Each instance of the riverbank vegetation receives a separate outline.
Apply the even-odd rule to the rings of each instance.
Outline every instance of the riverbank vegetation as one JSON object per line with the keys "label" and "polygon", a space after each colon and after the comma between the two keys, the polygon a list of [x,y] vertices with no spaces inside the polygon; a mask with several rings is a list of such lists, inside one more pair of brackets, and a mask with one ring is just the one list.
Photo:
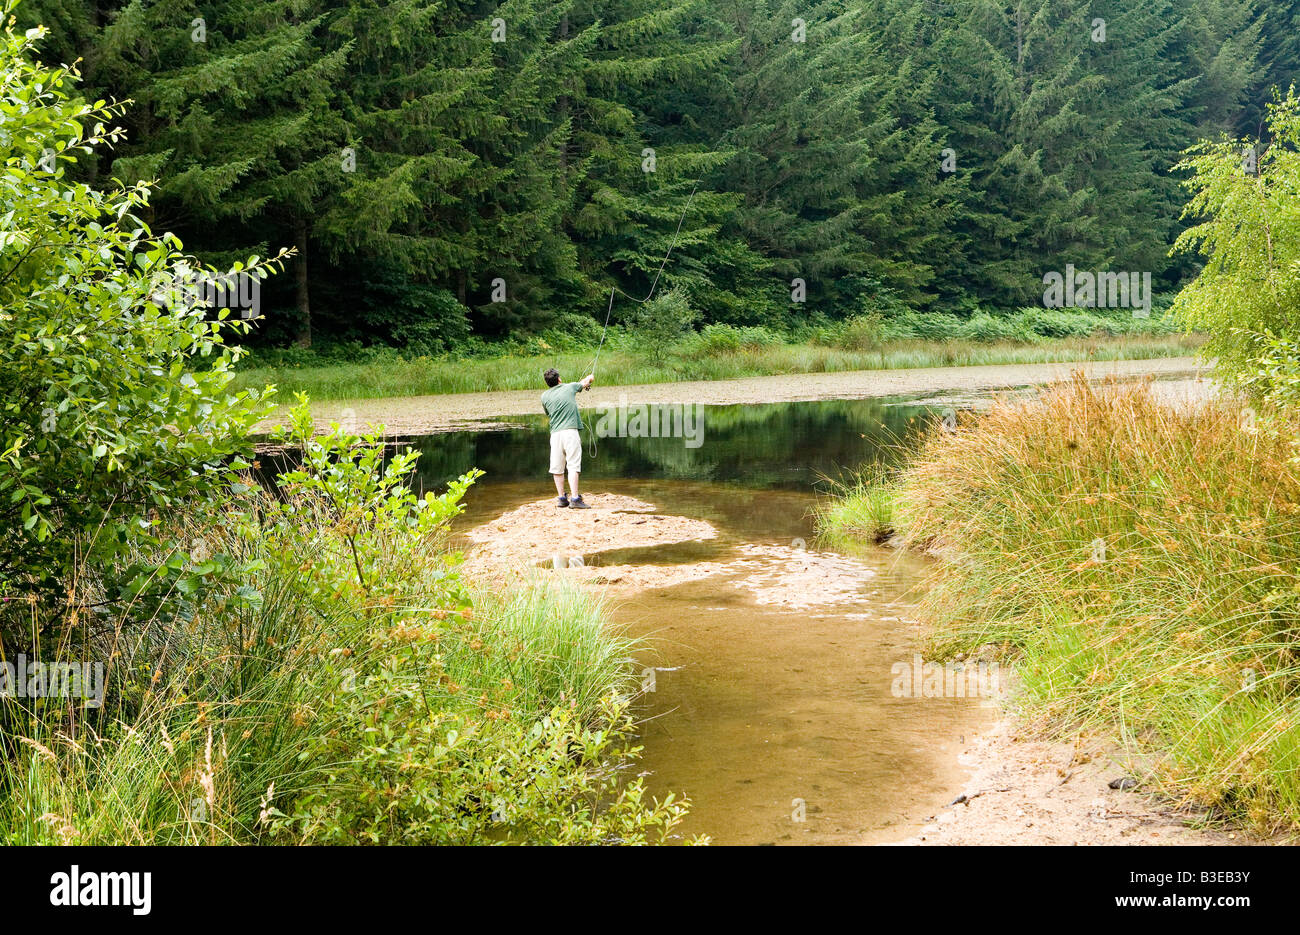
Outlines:
{"label": "riverbank vegetation", "polygon": [[[4,706],[7,754],[0,780],[0,826],[7,844],[351,844],[640,843],[663,840],[685,812],[679,802],[644,803],[640,781],[624,773],[637,752],[630,739],[631,649],[592,596],[556,581],[522,581],[506,595],[488,594],[461,579],[443,537],[471,476],[441,496],[417,500],[403,483],[414,459],[402,455],[376,474],[381,445],[335,432],[322,438],[290,433],[283,440],[306,452],[303,466],[278,477],[279,499],[254,486],[223,501],[208,523],[167,530],[189,545],[190,557],[168,552],[179,573],[177,610],[141,620],[131,605],[99,618],[80,650],[106,663],[108,691],[101,708],[80,710],[66,700],[8,699]],[[312,423],[297,410],[299,429]]]}
{"label": "riverbank vegetation", "polygon": [[1115,741],[1140,784],[1265,832],[1300,831],[1300,502],[1300,450],[1295,442],[1300,239],[1296,179],[1300,164],[1300,103],[1290,98],[1270,112],[1273,142],[1256,175],[1241,171],[1241,151],[1233,143],[1205,144],[1190,155],[1192,213],[1200,219],[1181,246],[1204,253],[1206,269],[1174,306],[1185,321],[1210,327],[1224,393],[1192,401],[1163,398],[1152,384],[1093,386],[1079,376],[1028,401],[999,403],[986,413],[963,413],[935,423],[893,473],[868,475],[821,516],[827,536],[860,540],[887,526],[905,543],[938,555],[923,603],[938,653],[993,654],[1016,661],[1024,709],[1052,733],[1092,732]]}
{"label": "riverbank vegetation", "polygon": [[[1297,2],[1108,4],[1034,0],[1012,7],[922,0],[514,2],[214,3],[198,11],[136,0],[4,0],[0,57],[0,515],[0,839],[7,843],[657,843],[672,837],[686,804],[648,799],[633,769],[631,645],[590,596],[535,578],[500,593],[465,579],[446,532],[476,471],[419,497],[409,483],[416,459],[339,428],[313,439],[304,399],[280,439],[293,463],[269,472],[255,459],[251,431],[277,401],[270,382],[336,397],[536,387],[538,370],[555,362],[576,377],[604,339],[604,382],[1182,353],[1203,330],[1231,388],[1252,398],[1185,411],[1158,403],[1147,388],[1072,385],[934,430],[899,474],[869,479],[826,524],[844,536],[898,535],[947,556],[927,605],[941,648],[989,647],[1020,662],[1027,702],[1053,728],[1110,732],[1143,781],[1266,829],[1297,826],[1296,652],[1300,494],[1292,436],[1300,390],[1300,121],[1289,85],[1300,57]],[[1074,293],[1077,272],[1111,273],[1109,293]],[[76,662],[98,675],[60,681],[51,665]],[[1187,215],[1178,218],[1178,172],[1194,190]],[[1043,285],[1066,274],[1068,300],[1051,300]],[[1251,138],[1275,87],[1267,134]]]}
{"label": "riverbank vegetation", "polygon": [[1178,408],[1160,400],[1147,384],[1094,387],[1080,377],[1026,404],[997,404],[989,413],[960,417],[954,431],[936,427],[895,477],[854,492],[824,517],[828,530],[857,537],[879,525],[891,526],[910,546],[934,550],[942,558],[927,581],[924,605],[939,656],[994,652],[1015,660],[1026,711],[1055,732],[1089,731],[1114,737],[1144,789],[1157,789],[1268,831],[1300,828],[1300,726],[1294,704],[1300,685],[1300,470],[1291,438],[1245,425],[1241,406],[1225,400]]}
{"label": "riverbank vegetation", "polygon": [[[438,494],[415,495],[408,483],[417,456],[338,429],[315,438],[304,398],[276,441],[294,454],[293,464],[271,473],[254,459],[250,429],[271,407],[272,393],[230,386],[248,323],[196,307],[184,297],[195,273],[218,275],[148,226],[148,186],[98,187],[73,179],[79,159],[119,138],[116,107],[70,99],[76,72],[34,64],[31,53],[42,33],[16,34],[7,22],[0,48],[0,217],[0,322],[4,404],[0,411],[0,489],[6,532],[0,547],[0,842],[7,844],[196,844],[639,843],[664,841],[685,812],[681,801],[649,801],[627,766],[635,757],[629,714],[632,645],[612,627],[599,603],[554,581],[522,580],[509,594],[492,594],[463,579],[446,531],[477,471],[468,471]],[[283,260],[241,260],[233,269],[261,279]]]}
{"label": "riverbank vegetation", "polygon": [[[1093,336],[1001,341],[911,339],[879,342],[874,348],[782,340],[761,329],[735,329],[741,336],[719,341],[716,331],[700,342],[687,341],[654,358],[636,349],[635,340],[609,341],[597,359],[595,347],[570,347],[563,351],[539,344],[510,356],[475,359],[404,357],[392,351],[359,355],[361,360],[273,354],[255,357],[248,367],[237,370],[234,387],[245,388],[273,385],[285,392],[305,392],[314,399],[357,399],[503,390],[538,390],[543,370],[551,367],[576,378],[589,372],[596,362],[601,384],[630,385],[787,374],[1071,361],[1136,360],[1194,355],[1204,343],[1196,334],[1172,334],[1158,324],[1149,332],[1109,335],[1102,331]],[[760,332],[756,339],[745,332]]]}

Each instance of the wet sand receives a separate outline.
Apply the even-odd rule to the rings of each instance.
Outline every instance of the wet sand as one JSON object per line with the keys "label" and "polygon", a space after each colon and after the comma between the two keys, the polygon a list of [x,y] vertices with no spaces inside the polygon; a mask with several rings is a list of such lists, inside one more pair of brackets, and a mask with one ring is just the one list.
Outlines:
{"label": "wet sand", "polygon": [[1112,745],[1090,741],[1064,742],[1035,738],[1015,719],[1004,715],[986,732],[977,737],[956,759],[971,771],[968,779],[946,806],[929,814],[920,828],[894,843],[905,846],[1033,845],[1079,846],[1204,846],[1228,846],[1267,843],[1240,831],[1195,828],[1205,818],[1204,811],[1182,808],[1161,796],[1110,788],[1110,782],[1125,779],[1126,773]]}
{"label": "wet sand", "polygon": [[512,569],[543,567],[604,592],[616,622],[648,646],[638,660],[644,690],[638,708],[649,792],[685,794],[694,801],[683,835],[706,834],[719,844],[1074,845],[1234,845],[1262,843],[1247,833],[1195,828],[1202,816],[1162,798],[1108,787],[1125,773],[1114,748],[1098,742],[1042,740],[995,699],[897,697],[891,689],[893,665],[911,660],[924,635],[915,614],[915,587],[930,559],[904,551],[871,546],[852,556],[808,547],[810,494],[794,491],[755,491],[702,482],[611,480],[587,495],[591,511],[560,510],[530,482],[487,483],[473,490],[460,536],[470,550],[466,569],[509,586]]}
{"label": "wet sand", "polygon": [[552,572],[600,588],[610,601],[613,620],[648,645],[637,661],[645,689],[637,705],[649,792],[686,794],[694,803],[682,835],[707,834],[716,844],[854,844],[889,841],[907,833],[951,798],[967,777],[957,755],[996,715],[990,704],[974,699],[924,699],[892,695],[892,664],[912,659],[922,636],[907,591],[927,559],[905,552],[875,547],[853,557],[810,547],[812,494],[798,491],[759,491],[697,481],[602,481],[586,495],[594,509],[569,512],[537,499],[538,483],[488,483],[471,491],[463,535],[472,548],[466,565],[490,576],[489,566],[552,566],[554,553],[584,561]]}
{"label": "wet sand", "polygon": [[[1074,370],[1083,370],[1090,378],[1154,376],[1162,380],[1180,377],[1195,384],[1205,366],[1194,357],[1149,360],[1006,365],[780,375],[727,380],[602,387],[598,384],[581,399],[584,408],[618,405],[621,400],[634,404],[696,403],[722,405],[925,395],[939,400],[977,398],[990,391],[1010,389],[1066,379]],[[539,390],[420,396],[313,403],[312,408],[319,428],[335,420],[354,429],[382,423],[390,435],[404,436],[473,429],[503,429],[510,425],[491,419],[540,413]],[[279,413],[258,427],[266,432],[283,417]]]}

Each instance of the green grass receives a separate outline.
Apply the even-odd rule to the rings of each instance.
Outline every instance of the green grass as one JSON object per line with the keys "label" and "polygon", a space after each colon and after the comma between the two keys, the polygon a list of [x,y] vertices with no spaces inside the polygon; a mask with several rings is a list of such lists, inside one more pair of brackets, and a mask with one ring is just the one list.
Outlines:
{"label": "green grass", "polygon": [[[170,644],[168,656],[191,659],[189,670],[176,674],[121,718],[70,731],[58,710],[8,709],[10,751],[0,763],[0,840],[7,844],[228,844],[276,842],[259,816],[265,806],[290,811],[295,802],[312,793],[330,796],[330,809],[348,809],[352,790],[326,782],[319,753],[332,733],[353,757],[372,758],[353,705],[337,702],[347,692],[363,707],[395,705],[407,693],[476,738],[466,754],[486,763],[520,742],[509,728],[539,722],[560,705],[579,723],[600,724],[603,699],[630,691],[632,641],[616,633],[599,601],[572,585],[541,579],[521,583],[503,597],[474,586],[473,620],[460,623],[454,613],[439,624],[418,595],[437,591],[436,565],[429,565],[430,582],[409,581],[410,606],[372,610],[342,602],[337,614],[314,609],[296,568],[274,562],[258,582],[265,602],[240,618],[214,611],[202,627],[160,627]],[[391,750],[409,749],[425,769],[438,766],[437,747],[407,736],[404,717],[396,724],[378,723]],[[510,721],[486,721],[485,713],[508,709]],[[297,828],[286,840],[303,840]]]}
{"label": "green grass", "polygon": [[625,767],[635,754],[627,705],[636,687],[632,656],[638,645],[614,626],[601,599],[573,584],[539,572],[522,573],[508,589],[461,577],[455,555],[446,551],[445,530],[383,519],[402,500],[367,499],[367,509],[339,514],[308,491],[280,489],[290,499],[282,504],[256,488],[189,533],[240,573],[206,592],[190,615],[134,619],[128,606],[100,621],[96,658],[113,659],[105,707],[88,711],[67,703],[0,698],[0,844],[407,844],[656,842],[684,816],[685,805],[673,798],[652,802]]}
{"label": "green grass", "polygon": [[898,493],[896,485],[884,468],[875,467],[855,474],[848,479],[830,481],[830,497],[818,505],[816,518],[819,535],[829,546],[842,548],[864,543],[879,543],[893,535]]}
{"label": "green grass", "polygon": [[1216,400],[1194,410],[1160,403],[1145,385],[1091,385],[1079,378],[1027,403],[998,403],[990,412],[961,417],[955,431],[932,430],[886,489],[850,488],[842,502],[822,512],[827,535],[857,539],[872,532],[891,502],[893,522],[910,545],[937,548],[955,561],[936,562],[923,603],[937,656],[959,652],[1012,659],[1022,680],[1021,707],[1053,736],[1092,735],[1113,740],[1142,785],[1268,833],[1300,831],[1300,469],[1287,420],[1251,428],[1231,401]]}
{"label": "green grass", "polygon": [[[674,355],[659,364],[640,354],[606,347],[599,360],[598,377],[603,385],[624,385],[723,379],[797,373],[813,373],[1072,361],[1147,359],[1191,355],[1201,345],[1200,337],[1179,335],[1131,336],[1047,339],[1034,343],[983,343],[972,341],[907,341],[890,344],[879,350],[847,350],[810,344],[779,344],[688,356]],[[543,370],[554,365],[565,378],[579,379],[592,366],[594,351],[463,360],[389,357],[353,364],[252,367],[238,371],[235,388],[276,385],[283,398],[302,391],[314,400],[358,399],[538,388]]]}
{"label": "green grass", "polygon": [[611,621],[605,603],[597,593],[543,572],[530,570],[529,574],[506,588],[472,585],[471,591],[484,640],[502,646],[518,643],[528,647],[528,653],[514,660],[505,655],[489,656],[475,680],[496,686],[508,677],[514,685],[513,707],[534,717],[544,716],[561,697],[588,716],[600,709],[601,700],[613,693],[627,693],[633,689],[632,657],[640,644],[620,632]]}

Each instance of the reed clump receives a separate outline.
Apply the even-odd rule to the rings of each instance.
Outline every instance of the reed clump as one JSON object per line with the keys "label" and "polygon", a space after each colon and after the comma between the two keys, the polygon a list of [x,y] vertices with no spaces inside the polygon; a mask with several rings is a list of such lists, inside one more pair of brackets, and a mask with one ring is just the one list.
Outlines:
{"label": "reed clump", "polygon": [[1000,402],[987,412],[960,416],[955,431],[936,424],[899,474],[890,494],[892,520],[908,543],[947,557],[933,568],[923,606],[939,651],[959,652],[994,644],[1018,665],[1026,710],[1056,733],[1099,732],[1114,737],[1146,785],[1269,833],[1300,827],[1300,464],[1288,414],[1253,411],[1227,398],[1177,404],[1161,399],[1152,383],[1094,385],[1078,375],[1027,402]]}

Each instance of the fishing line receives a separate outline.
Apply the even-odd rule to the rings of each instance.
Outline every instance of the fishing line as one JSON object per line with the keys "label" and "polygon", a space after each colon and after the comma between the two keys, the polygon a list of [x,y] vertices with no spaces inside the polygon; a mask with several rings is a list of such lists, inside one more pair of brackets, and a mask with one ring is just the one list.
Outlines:
{"label": "fishing line", "polygon": [[[624,292],[615,285],[611,286],[611,293],[603,326],[601,338],[588,374],[594,377],[601,352],[604,344],[616,294],[620,294],[632,301],[642,304],[649,302],[653,296],[668,261],[677,244],[684,221],[695,196],[700,180],[697,178],[682,212],[672,239],[653,280],[649,291],[644,298],[639,299]],[[595,461],[597,448],[596,436],[594,432],[589,430],[590,458]]]}
{"label": "fishing line", "polygon": [[615,285],[611,287],[611,294],[600,342],[589,373],[593,375],[604,343],[616,292],[633,301],[644,305],[652,298],[667,263],[678,241],[683,224],[697,190],[700,179],[696,179],[686,204],[680,217],[670,245],[657,271],[649,291],[644,298],[638,299],[624,292]]}

